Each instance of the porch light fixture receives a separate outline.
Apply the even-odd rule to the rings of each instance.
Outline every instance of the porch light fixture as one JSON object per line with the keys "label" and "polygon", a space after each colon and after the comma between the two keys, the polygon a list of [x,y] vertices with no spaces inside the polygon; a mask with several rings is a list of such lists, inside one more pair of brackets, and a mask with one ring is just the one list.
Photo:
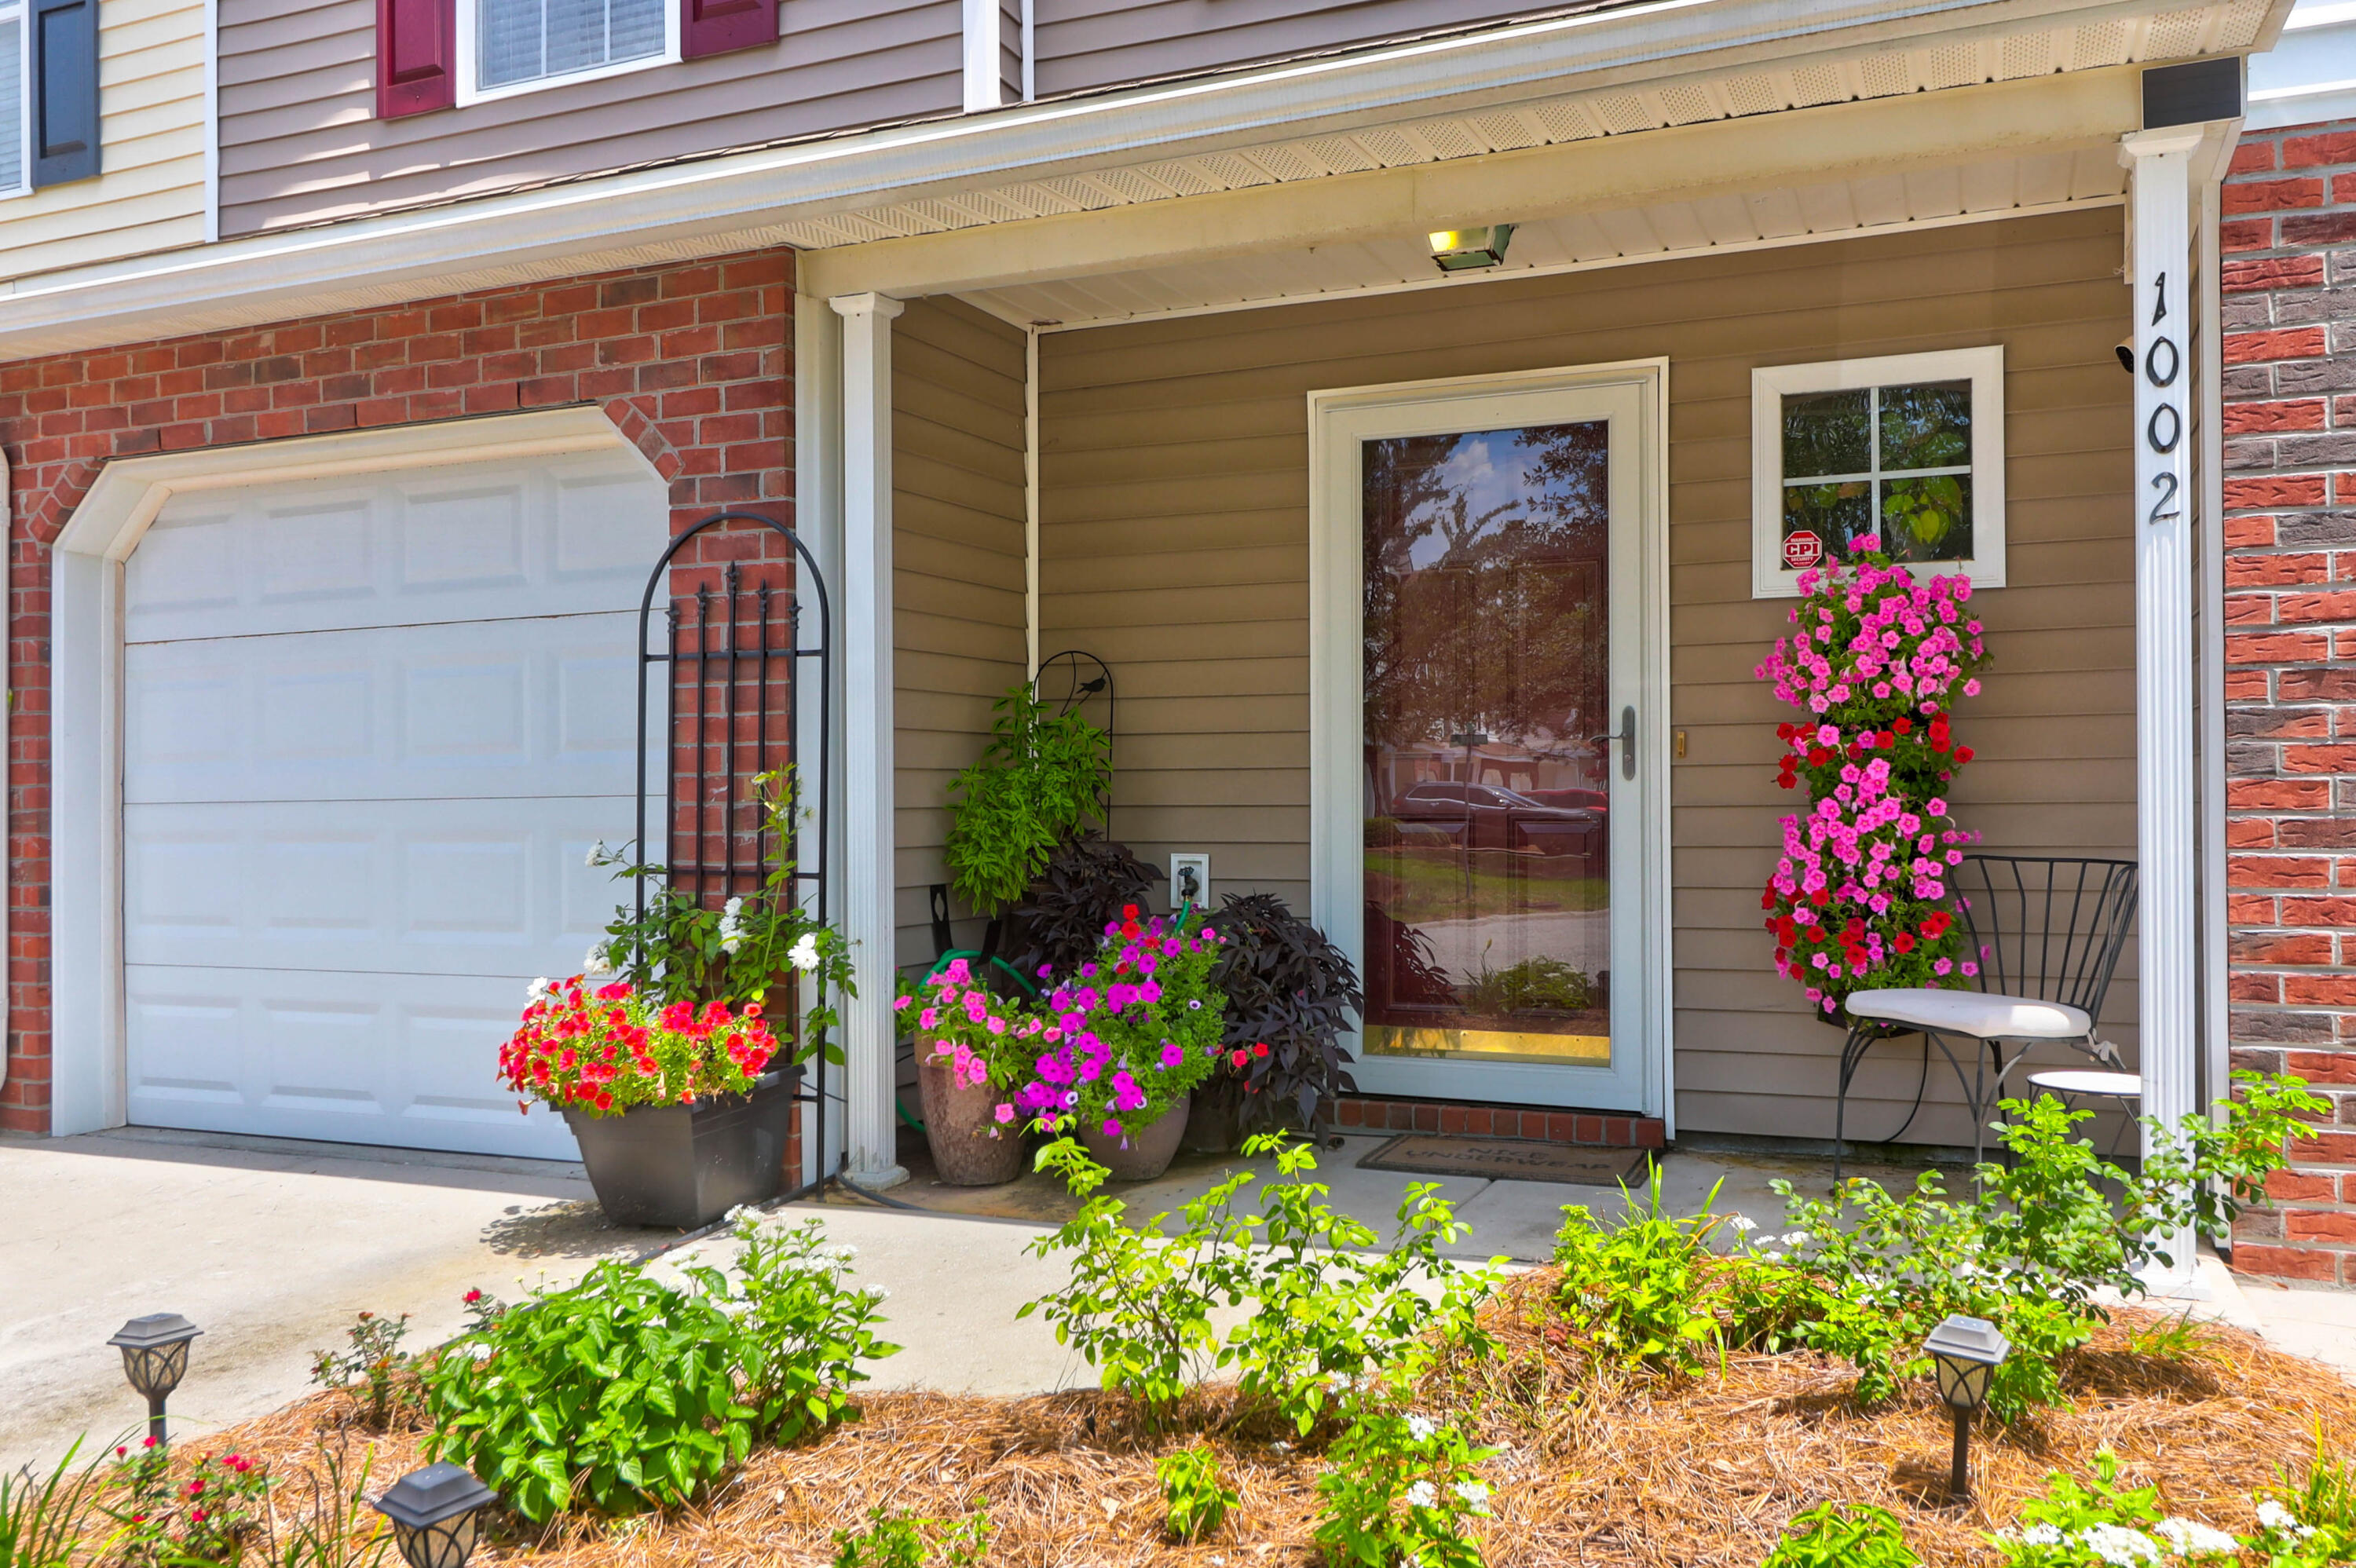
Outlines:
{"label": "porch light fixture", "polygon": [[146,1398],[149,1409],[148,1435],[159,1445],[166,1441],[166,1401],[183,1380],[187,1367],[189,1343],[202,1332],[178,1314],[161,1313],[140,1317],[128,1321],[107,1343],[121,1349],[126,1379],[134,1391]]}
{"label": "porch light fixture", "polygon": [[392,1522],[397,1548],[408,1568],[464,1568],[477,1544],[481,1509],[498,1500],[497,1495],[463,1467],[445,1462],[434,1464],[402,1477],[373,1506]]}
{"label": "porch light fixture", "polygon": [[2005,1360],[2010,1349],[2008,1340],[1991,1321],[1955,1314],[1943,1320],[1927,1338],[1923,1349],[1933,1360],[1939,1391],[1953,1413],[1954,1440],[1950,1497],[1958,1503],[1969,1501],[1968,1447],[1972,1414],[1985,1403],[1996,1368]]}
{"label": "porch light fixture", "polygon": [[1503,263],[1515,224],[1500,224],[1457,230],[1431,231],[1427,237],[1434,261],[1443,273],[1495,267]]}

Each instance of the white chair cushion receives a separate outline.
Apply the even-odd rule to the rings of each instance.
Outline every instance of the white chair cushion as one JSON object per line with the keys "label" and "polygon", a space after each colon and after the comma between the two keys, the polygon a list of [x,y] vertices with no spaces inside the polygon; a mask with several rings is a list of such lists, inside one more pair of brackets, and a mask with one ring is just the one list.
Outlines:
{"label": "white chair cushion", "polygon": [[1854,992],[1846,998],[1847,1010],[1858,1017],[1987,1040],[2007,1039],[2083,1039],[2092,1031],[2092,1020],[2083,1010],[2066,1005],[1976,991],[1927,988],[1890,988]]}
{"label": "white chair cushion", "polygon": [[2141,1090],[2140,1079],[2136,1074],[2093,1070],[2059,1070],[2035,1072],[2029,1075],[2029,1082],[2034,1086],[2066,1095],[2090,1095],[2120,1098],[2139,1098]]}

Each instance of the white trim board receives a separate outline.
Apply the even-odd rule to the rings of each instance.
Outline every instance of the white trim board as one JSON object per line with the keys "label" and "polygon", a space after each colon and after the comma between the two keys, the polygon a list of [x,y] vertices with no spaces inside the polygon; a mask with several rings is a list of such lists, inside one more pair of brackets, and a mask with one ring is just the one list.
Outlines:
{"label": "white trim board", "polygon": [[598,409],[576,407],[306,437],[118,460],[107,464],[61,532],[52,552],[50,677],[52,974],[51,1136],[98,1130],[125,1122],[122,848],[123,568],[142,537],[175,493],[278,481],[590,451],[624,451],[654,475],[653,466]]}
{"label": "white trim board", "polygon": [[[1667,484],[1668,360],[1657,357],[1597,365],[1312,391],[1308,394],[1311,491],[1311,917],[1357,962],[1363,962],[1363,816],[1359,783],[1363,752],[1362,576],[1358,473],[1337,444],[1382,435],[1545,421],[1547,398],[1633,390],[1625,410],[1634,425],[1634,560],[1614,573],[1633,625],[1615,616],[1614,661],[1630,665],[1612,680],[1613,710],[1624,702],[1636,708],[1639,742],[1635,820],[1613,837],[1613,869],[1628,870],[1627,886],[1614,894],[1634,905],[1623,932],[1635,950],[1625,965],[1615,933],[1614,967],[1635,969],[1643,981],[1612,987],[1612,1036],[1630,1048],[1610,1069],[1483,1067],[1500,1085],[1494,1093],[1457,1083],[1456,1096],[1638,1113],[1669,1121],[1674,1115],[1673,1010],[1674,955],[1669,860],[1670,748]],[[1460,1082],[1471,1063],[1451,1062]]]}

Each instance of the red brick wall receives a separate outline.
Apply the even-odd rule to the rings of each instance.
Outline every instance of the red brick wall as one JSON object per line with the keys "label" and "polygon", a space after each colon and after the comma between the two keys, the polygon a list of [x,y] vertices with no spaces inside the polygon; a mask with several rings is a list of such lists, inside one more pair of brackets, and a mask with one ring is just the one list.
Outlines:
{"label": "red brick wall", "polygon": [[[9,669],[16,702],[7,722],[14,777],[8,806],[8,1083],[0,1092],[0,1130],[46,1131],[49,1099],[48,690],[49,546],[107,458],[584,402],[598,404],[669,482],[675,528],[724,507],[790,518],[792,255],[782,251],[580,277],[0,366],[0,443],[12,468]],[[702,560],[778,554],[759,533],[712,540]]]}
{"label": "red brick wall", "polygon": [[2272,1211],[2244,1215],[2237,1232],[2235,1267],[2291,1279],[2356,1286],[2356,124],[2246,134],[2224,192],[2223,268],[2229,896],[2232,928],[2232,1037],[2236,1064],[2301,1073],[2335,1102],[2329,1123],[2296,1149],[2298,1168],[2276,1178]]}

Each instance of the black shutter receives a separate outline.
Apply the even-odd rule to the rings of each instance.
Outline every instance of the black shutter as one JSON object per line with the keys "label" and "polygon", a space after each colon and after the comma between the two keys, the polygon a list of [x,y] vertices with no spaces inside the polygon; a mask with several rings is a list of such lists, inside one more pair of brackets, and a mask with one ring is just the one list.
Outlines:
{"label": "black shutter", "polygon": [[28,14],[32,69],[33,184],[37,187],[95,177],[101,169],[98,53],[98,0],[33,0]]}

